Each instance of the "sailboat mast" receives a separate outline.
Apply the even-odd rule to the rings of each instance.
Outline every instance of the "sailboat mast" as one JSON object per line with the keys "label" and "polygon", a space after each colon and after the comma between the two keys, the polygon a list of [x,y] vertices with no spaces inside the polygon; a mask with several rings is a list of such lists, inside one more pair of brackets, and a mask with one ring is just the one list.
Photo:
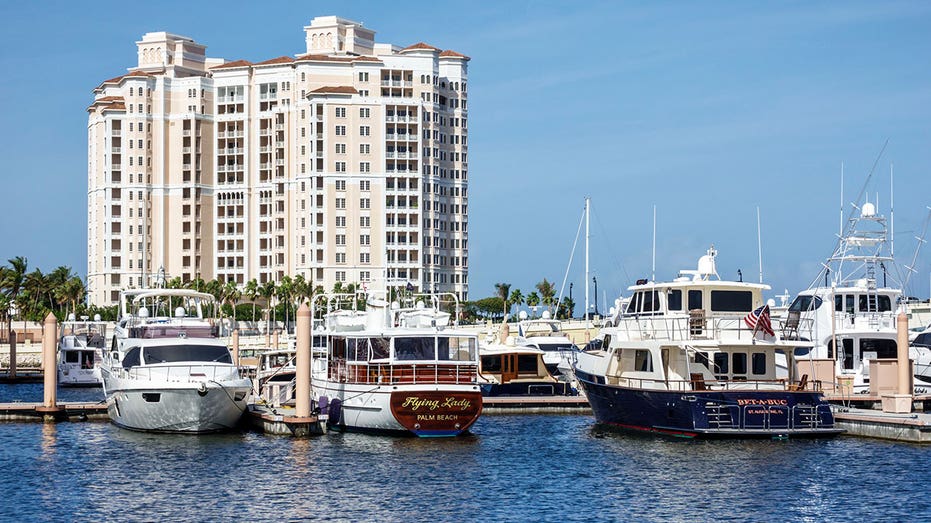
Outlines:
{"label": "sailboat mast", "polygon": [[894,259],[894,164],[890,164],[890,232],[889,236],[890,246],[890,257]]}
{"label": "sailboat mast", "polygon": [[760,212],[759,206],[757,207],[758,236],[758,245],[759,267],[759,282],[763,284],[763,270],[761,238]]}
{"label": "sailboat mast", "polygon": [[590,198],[586,197],[585,200],[585,274],[585,317],[587,323],[589,316],[589,287],[588,283],[589,279],[589,239],[590,235],[589,230],[590,202]]}

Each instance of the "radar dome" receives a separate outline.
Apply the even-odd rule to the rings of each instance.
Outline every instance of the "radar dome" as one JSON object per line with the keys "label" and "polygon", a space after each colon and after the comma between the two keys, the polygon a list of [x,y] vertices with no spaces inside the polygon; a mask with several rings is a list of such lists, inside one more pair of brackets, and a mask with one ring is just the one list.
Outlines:
{"label": "radar dome", "polygon": [[182,307],[177,307],[174,312],[174,316],[178,318],[183,318],[185,315],[185,309]]}
{"label": "radar dome", "polygon": [[522,320],[526,320],[528,316],[527,312],[523,310],[521,310],[518,315],[519,319]]}
{"label": "radar dome", "polygon": [[861,212],[861,217],[870,217],[875,216],[876,212],[874,204],[868,202],[863,205]]}
{"label": "radar dome", "polygon": [[551,316],[550,311],[546,310],[542,312],[541,318],[547,320],[551,318]]}

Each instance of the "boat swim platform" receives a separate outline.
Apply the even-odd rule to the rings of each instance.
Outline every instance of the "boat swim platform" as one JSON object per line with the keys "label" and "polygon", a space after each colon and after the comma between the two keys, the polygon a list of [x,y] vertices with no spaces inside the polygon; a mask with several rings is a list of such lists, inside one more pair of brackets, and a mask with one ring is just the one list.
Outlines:
{"label": "boat swim platform", "polygon": [[265,434],[301,437],[326,434],[326,422],[317,416],[303,417],[296,416],[296,409],[290,405],[285,405],[277,407],[254,403],[248,405],[244,415],[250,427]]}
{"label": "boat swim platform", "polygon": [[482,415],[508,414],[591,414],[591,409],[587,399],[583,394],[576,396],[499,396],[482,398],[483,406]]}
{"label": "boat swim platform", "polygon": [[33,422],[56,421],[109,421],[106,404],[102,402],[58,402],[56,407],[48,408],[41,402],[14,402],[10,403],[0,403],[0,422]]}
{"label": "boat swim platform", "polygon": [[855,436],[922,444],[931,444],[931,413],[923,412],[899,413],[889,413],[878,410],[854,408],[834,407],[835,426],[844,429],[847,436]]}

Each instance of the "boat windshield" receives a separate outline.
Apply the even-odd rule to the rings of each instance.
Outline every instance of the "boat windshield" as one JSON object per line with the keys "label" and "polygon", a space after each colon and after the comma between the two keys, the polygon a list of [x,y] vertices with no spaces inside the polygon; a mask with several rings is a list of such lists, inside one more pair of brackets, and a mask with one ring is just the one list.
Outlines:
{"label": "boat windshield", "polygon": [[146,347],[143,352],[143,360],[145,364],[171,363],[182,362],[205,362],[232,363],[230,352],[226,347],[210,345],[167,345],[165,346],[158,346]]}
{"label": "boat windshield", "polygon": [[451,361],[471,361],[475,359],[477,345],[474,338],[465,337],[433,336],[399,337],[394,339],[395,359],[400,360],[423,360],[432,361],[436,360]]}
{"label": "boat windshield", "polygon": [[793,311],[804,312],[818,309],[822,305],[822,300],[820,297],[807,295],[802,295],[797,297],[789,307],[789,311]]}

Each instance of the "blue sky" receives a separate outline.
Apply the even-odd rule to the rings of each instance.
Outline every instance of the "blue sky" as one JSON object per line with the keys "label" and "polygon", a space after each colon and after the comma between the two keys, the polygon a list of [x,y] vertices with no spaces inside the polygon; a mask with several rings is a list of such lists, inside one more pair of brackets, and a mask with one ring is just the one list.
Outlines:
{"label": "blue sky", "polygon": [[[86,273],[86,111],[96,85],[136,64],[135,42],[146,32],[163,30],[189,36],[208,46],[208,56],[255,61],[303,52],[303,28],[313,17],[332,14],[360,21],[377,31],[377,41],[406,45],[421,41],[470,55],[470,294],[473,299],[493,294],[495,282],[507,282],[527,293],[542,278],[561,283],[586,196],[592,196],[591,269],[609,302],[635,279],[651,275],[652,207],[657,206],[656,276],[659,280],[691,267],[712,242],[719,251],[718,269],[722,277],[758,278],[756,207],[762,216],[764,278],[778,291],[798,292],[810,283],[833,246],[838,227],[840,165],[845,163],[847,199],[852,199],[888,138],[869,194],[889,213],[889,166],[894,163],[896,252],[901,263],[910,263],[931,199],[931,2],[551,2],[425,3],[343,2],[326,6],[307,2],[158,2],[130,8],[123,2],[3,2],[0,7],[0,154],[5,195],[0,230],[0,260],[22,254],[45,272],[61,264]],[[908,293],[928,298],[931,249],[922,250]],[[570,272],[577,303],[584,295],[581,250]]]}

